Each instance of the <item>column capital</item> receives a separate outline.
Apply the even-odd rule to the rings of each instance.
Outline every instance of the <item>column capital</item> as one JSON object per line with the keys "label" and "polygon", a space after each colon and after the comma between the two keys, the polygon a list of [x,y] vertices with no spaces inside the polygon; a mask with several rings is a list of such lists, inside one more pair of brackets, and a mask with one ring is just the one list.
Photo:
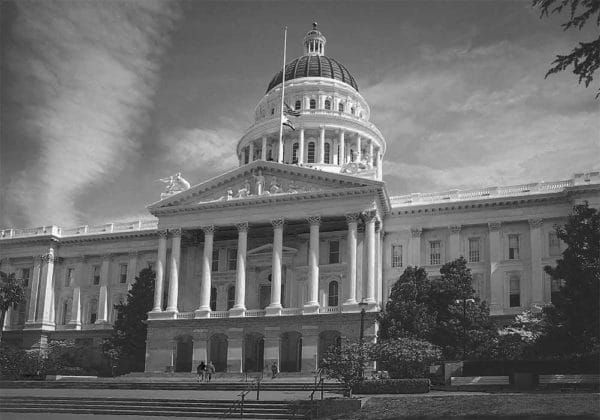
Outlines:
{"label": "column capital", "polygon": [[165,239],[167,238],[168,230],[166,229],[159,229],[157,232],[159,239]]}
{"label": "column capital", "polygon": [[489,222],[488,225],[490,231],[499,231],[501,227],[502,222],[498,221],[492,221],[494,222]]}
{"label": "column capital", "polygon": [[411,234],[412,238],[420,238],[422,233],[422,228],[418,227],[415,227],[411,228]]}
{"label": "column capital", "polygon": [[53,250],[51,249],[48,253],[41,255],[41,260],[46,263],[54,262],[55,258]]}
{"label": "column capital", "polygon": [[43,259],[43,255],[35,255],[34,257],[33,255],[33,260],[34,264],[40,264]]}
{"label": "column capital", "polygon": [[171,237],[181,237],[182,233],[182,229],[179,227],[174,227],[176,228],[170,228],[169,230],[170,235],[171,233]]}
{"label": "column capital", "polygon": [[205,226],[201,227],[205,235],[210,234],[214,234],[214,233],[216,229],[214,225],[208,225],[210,226]]}
{"label": "column capital", "polygon": [[460,233],[462,226],[460,225],[450,225],[449,228],[450,232],[454,234]]}
{"label": "column capital", "polygon": [[345,215],[347,223],[349,224],[352,223],[357,223],[360,218],[360,214],[358,213],[346,213]]}
{"label": "column capital", "polygon": [[362,217],[365,223],[371,222],[375,222],[377,219],[377,211],[374,209],[369,209],[371,210],[366,210],[362,212]]}
{"label": "column capital", "polygon": [[321,216],[310,216],[306,218],[310,225],[313,226],[319,226],[321,223]]}
{"label": "column capital", "polygon": [[273,219],[270,221],[274,229],[275,228],[282,228],[285,222],[285,220],[283,217],[279,217],[274,219]]}
{"label": "column capital", "polygon": [[249,228],[249,226],[248,222],[240,222],[235,224],[236,228],[237,228],[238,232],[247,232]]}
{"label": "column capital", "polygon": [[543,225],[543,219],[539,218],[533,218],[528,220],[529,224],[531,229],[541,228]]}

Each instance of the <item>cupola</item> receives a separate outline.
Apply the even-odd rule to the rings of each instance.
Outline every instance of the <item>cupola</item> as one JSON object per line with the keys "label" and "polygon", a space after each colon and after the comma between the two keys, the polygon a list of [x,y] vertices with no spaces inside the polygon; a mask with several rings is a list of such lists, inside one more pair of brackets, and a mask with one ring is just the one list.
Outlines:
{"label": "cupola", "polygon": [[303,41],[304,45],[304,49],[305,55],[316,56],[323,56],[325,52],[326,39],[318,29],[317,31],[317,22],[312,22],[313,29],[308,32]]}

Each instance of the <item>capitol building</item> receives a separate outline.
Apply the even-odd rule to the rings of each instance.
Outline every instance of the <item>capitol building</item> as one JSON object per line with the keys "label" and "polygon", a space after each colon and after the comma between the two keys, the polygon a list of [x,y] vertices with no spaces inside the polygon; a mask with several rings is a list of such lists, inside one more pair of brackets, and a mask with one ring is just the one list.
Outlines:
{"label": "capitol building", "polygon": [[[145,370],[163,373],[170,365],[178,372],[191,372],[202,360],[212,360],[217,370],[233,373],[262,371],[276,361],[283,372],[313,372],[327,347],[342,338],[359,339],[362,309],[364,309],[364,337],[371,340],[377,335],[377,314],[385,305],[391,289],[407,266],[422,266],[434,278],[445,263],[464,255],[473,274],[473,288],[481,299],[488,302],[492,316],[506,319],[533,306],[549,303],[558,287],[542,270],[560,257],[565,245],[554,234],[554,225],[564,223],[574,205],[585,201],[600,208],[600,173],[577,174],[567,180],[468,190],[390,196],[382,175],[386,149],[385,137],[371,121],[371,111],[356,79],[342,63],[326,55],[326,37],[314,26],[303,39],[304,55],[289,62],[272,79],[254,111],[254,121],[236,145],[239,167],[191,187],[178,175],[160,199],[146,208],[155,219],[70,228],[47,226],[24,229],[7,229],[0,232],[1,270],[25,279],[27,300],[7,314],[4,340],[32,349],[46,346],[49,340],[68,339],[98,347],[111,332],[116,315],[113,305],[126,299],[128,290],[140,270],[150,266],[156,273],[154,308],[149,312]],[[280,137],[282,118],[287,123]]]}

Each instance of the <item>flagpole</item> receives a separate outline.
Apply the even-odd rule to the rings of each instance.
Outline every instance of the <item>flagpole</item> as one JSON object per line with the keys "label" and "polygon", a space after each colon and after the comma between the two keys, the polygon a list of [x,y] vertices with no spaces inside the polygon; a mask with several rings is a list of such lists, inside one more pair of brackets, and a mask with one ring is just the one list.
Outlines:
{"label": "flagpole", "polygon": [[278,162],[283,164],[283,129],[284,107],[285,75],[286,57],[287,29],[287,26],[285,26],[284,31],[284,44],[283,55],[282,78],[281,103],[280,116],[280,123],[278,151]]}

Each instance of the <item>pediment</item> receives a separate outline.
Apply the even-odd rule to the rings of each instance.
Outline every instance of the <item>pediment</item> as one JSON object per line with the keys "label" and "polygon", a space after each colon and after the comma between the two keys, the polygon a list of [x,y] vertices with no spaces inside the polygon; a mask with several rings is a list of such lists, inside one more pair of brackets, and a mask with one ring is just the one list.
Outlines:
{"label": "pediment", "polygon": [[[273,244],[269,243],[247,251],[247,256],[249,257],[253,255],[271,255],[273,251]],[[298,250],[294,248],[290,247],[282,246],[282,254],[294,254],[298,252]]]}
{"label": "pediment", "polygon": [[149,211],[178,207],[191,207],[229,202],[240,202],[288,195],[303,194],[312,194],[338,190],[344,190],[368,187],[383,187],[382,182],[342,174],[338,174],[292,165],[261,161],[256,161],[250,164],[240,167],[178,193],[148,206]]}

